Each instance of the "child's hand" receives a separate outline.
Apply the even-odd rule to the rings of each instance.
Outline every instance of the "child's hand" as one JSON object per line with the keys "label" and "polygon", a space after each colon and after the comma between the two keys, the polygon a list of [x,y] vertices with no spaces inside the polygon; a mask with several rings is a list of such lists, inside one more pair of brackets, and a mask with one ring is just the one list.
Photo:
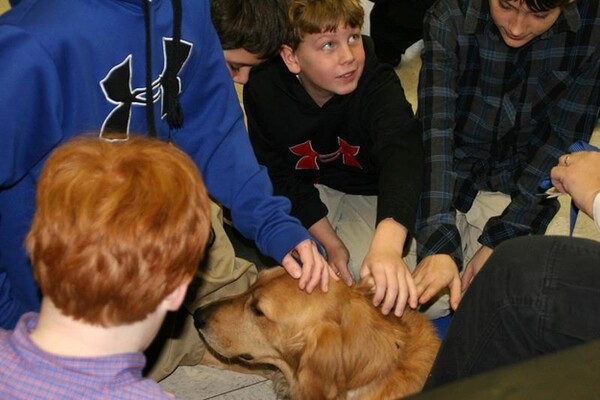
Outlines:
{"label": "child's hand", "polygon": [[413,309],[417,307],[418,301],[416,287],[412,276],[402,257],[402,254],[392,249],[385,251],[377,251],[377,252],[370,250],[362,264],[360,273],[361,279],[369,281],[374,286],[375,292],[373,299],[373,304],[377,306],[381,305],[382,313],[387,315],[393,308],[395,316],[401,316],[407,303]]}
{"label": "child's hand", "polygon": [[348,268],[349,259],[350,257],[349,252],[345,245],[340,241],[336,242],[337,246],[326,247],[327,260],[331,268],[333,273],[338,277],[342,279],[348,286],[352,286],[354,282],[351,274]]}
{"label": "child's hand", "polygon": [[[282,265],[287,272],[293,277],[299,280],[299,285],[300,289],[305,290],[308,294],[312,292],[316,286],[320,283],[322,292],[328,292],[329,272],[330,268],[327,262],[320,253],[312,240],[307,239],[297,245],[291,252],[286,255],[282,261]],[[334,279],[337,279],[334,274]]]}
{"label": "child's hand", "polygon": [[419,303],[422,304],[426,303],[444,288],[448,287],[450,291],[450,304],[453,309],[457,308],[461,298],[461,281],[457,265],[449,255],[445,254],[426,256],[417,266],[413,274],[414,280],[416,285]]}
{"label": "child's hand", "polygon": [[369,250],[362,263],[360,272],[361,278],[371,280],[375,288],[375,294],[373,300],[375,306],[381,305],[383,314],[388,314],[393,308],[395,316],[401,316],[407,303],[412,308],[417,308],[418,302],[416,288],[413,278],[402,256],[403,247],[407,237],[408,231],[403,225],[390,218],[386,218],[379,222],[375,231]]}
{"label": "child's hand", "polygon": [[331,271],[331,275],[336,281],[340,278],[350,286],[354,283],[351,274],[348,269],[349,255],[348,249],[337,235],[327,218],[323,217],[309,228],[309,231],[324,248],[326,253]]}
{"label": "child's hand", "polygon": [[483,267],[493,252],[493,249],[487,246],[482,246],[474,255],[470,261],[465,268],[465,270],[461,279],[462,286],[461,291],[465,292],[474,278],[479,272]]}

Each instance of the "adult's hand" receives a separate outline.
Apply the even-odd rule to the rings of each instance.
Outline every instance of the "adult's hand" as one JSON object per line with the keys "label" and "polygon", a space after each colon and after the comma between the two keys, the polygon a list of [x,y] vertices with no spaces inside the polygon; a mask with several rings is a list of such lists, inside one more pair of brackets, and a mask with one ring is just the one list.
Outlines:
{"label": "adult's hand", "polygon": [[589,216],[593,218],[593,204],[595,197],[600,191],[600,152],[592,151],[583,151],[560,156],[558,165],[551,169],[551,176],[552,182],[556,189],[563,193],[568,193],[577,207]]}

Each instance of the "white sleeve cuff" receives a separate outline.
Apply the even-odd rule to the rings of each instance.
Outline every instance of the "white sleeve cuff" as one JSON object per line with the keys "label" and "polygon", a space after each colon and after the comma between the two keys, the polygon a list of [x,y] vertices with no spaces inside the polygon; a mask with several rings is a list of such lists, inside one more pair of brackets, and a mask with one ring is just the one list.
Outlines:
{"label": "white sleeve cuff", "polygon": [[593,218],[597,228],[599,232],[600,230],[600,193],[598,193],[595,197],[594,201],[593,210]]}

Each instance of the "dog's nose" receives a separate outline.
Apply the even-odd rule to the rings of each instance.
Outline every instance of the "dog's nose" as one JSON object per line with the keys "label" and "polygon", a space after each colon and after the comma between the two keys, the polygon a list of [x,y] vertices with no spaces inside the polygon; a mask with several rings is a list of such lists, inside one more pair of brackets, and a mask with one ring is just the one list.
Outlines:
{"label": "dog's nose", "polygon": [[205,313],[204,313],[202,308],[197,308],[194,312],[193,314],[194,324],[197,330],[199,330],[203,329],[206,325]]}

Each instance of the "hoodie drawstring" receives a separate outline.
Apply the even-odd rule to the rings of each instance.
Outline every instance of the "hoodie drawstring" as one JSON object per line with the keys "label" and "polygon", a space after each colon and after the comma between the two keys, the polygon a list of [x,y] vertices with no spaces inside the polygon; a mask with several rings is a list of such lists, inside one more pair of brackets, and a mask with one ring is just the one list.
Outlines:
{"label": "hoodie drawstring", "polygon": [[[177,70],[175,67],[167,68],[166,75],[165,93],[166,101],[166,115],[170,128],[180,129],[183,125],[183,110],[179,101],[179,92],[180,90],[177,78]],[[179,51],[181,44],[182,7],[181,0],[171,0],[173,11],[173,41],[168,58],[171,62],[171,66],[177,65],[176,61],[179,57]]]}
{"label": "hoodie drawstring", "polygon": [[[146,69],[145,73],[146,111],[146,117],[148,128],[148,135],[151,137],[157,137],[156,126],[154,118],[154,104],[152,81],[152,42],[150,12],[150,0],[144,0],[143,5],[145,32],[145,61]],[[169,124],[170,128],[178,129],[183,126],[183,110],[179,101],[179,88],[177,78],[177,70],[174,68],[168,68],[165,72],[165,79],[164,96],[166,117]],[[181,39],[182,9],[181,0],[171,0],[173,12],[173,41],[166,56],[168,60],[177,60]]]}

